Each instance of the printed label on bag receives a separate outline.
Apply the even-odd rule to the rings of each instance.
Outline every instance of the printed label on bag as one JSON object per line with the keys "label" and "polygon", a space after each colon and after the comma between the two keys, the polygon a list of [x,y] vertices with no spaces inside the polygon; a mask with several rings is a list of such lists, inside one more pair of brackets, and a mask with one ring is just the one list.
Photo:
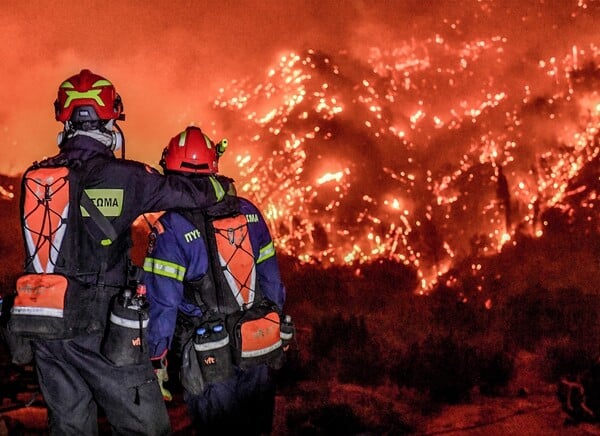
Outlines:
{"label": "printed label on bag", "polygon": [[30,315],[54,317],[59,318],[63,318],[64,302],[64,298],[68,283],[66,278],[60,275],[48,274],[30,274],[21,277],[17,280],[16,287],[17,293],[12,310],[12,314],[23,315]]}

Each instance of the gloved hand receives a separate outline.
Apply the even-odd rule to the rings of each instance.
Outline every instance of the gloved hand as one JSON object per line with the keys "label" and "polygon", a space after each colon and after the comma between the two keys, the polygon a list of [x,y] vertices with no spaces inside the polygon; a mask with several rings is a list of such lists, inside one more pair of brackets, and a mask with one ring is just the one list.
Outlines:
{"label": "gloved hand", "polygon": [[163,397],[164,401],[172,401],[172,395],[169,390],[164,387],[164,382],[169,380],[167,369],[167,364],[166,353],[161,357],[151,358],[151,360]]}

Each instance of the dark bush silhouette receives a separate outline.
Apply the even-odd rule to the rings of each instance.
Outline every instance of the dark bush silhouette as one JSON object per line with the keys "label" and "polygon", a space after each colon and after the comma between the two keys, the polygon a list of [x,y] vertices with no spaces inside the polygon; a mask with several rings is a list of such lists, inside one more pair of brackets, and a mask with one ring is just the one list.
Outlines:
{"label": "dark bush silhouette", "polygon": [[337,312],[334,316],[324,318],[315,325],[311,341],[311,356],[314,361],[338,368],[337,376],[341,382],[368,385],[377,385],[385,375],[385,370],[380,349],[367,327],[364,316],[352,316],[346,317]]}
{"label": "dark bush silhouette", "polygon": [[[399,262],[386,259],[380,259],[361,266],[360,270],[363,284],[367,285],[369,289],[377,289],[375,295],[384,301],[391,297],[397,297],[398,291],[410,292],[417,288],[418,284],[418,278],[416,270],[405,265]],[[353,283],[358,282],[355,279]]]}
{"label": "dark bush silhouette", "polygon": [[9,294],[14,288],[16,279],[23,269],[24,255],[24,247],[20,229],[19,203],[14,199],[12,200],[0,200],[0,223],[2,223],[2,236],[0,239],[0,257],[2,260],[2,266],[0,269],[0,296]]}
{"label": "dark bush silhouette", "polygon": [[593,346],[588,343],[582,343],[570,337],[561,337],[549,344],[545,350],[543,374],[547,381],[556,382],[563,376],[575,376],[589,369],[598,357],[597,343]]}
{"label": "dark bush silhouette", "polygon": [[366,426],[356,415],[349,404],[333,404],[331,405],[322,405],[318,407],[314,407],[308,410],[294,413],[288,413],[287,420],[287,426],[294,435],[351,435],[360,434],[367,430]]}
{"label": "dark bush silhouette", "polygon": [[558,330],[556,325],[559,321],[561,317],[561,309],[552,298],[548,290],[538,285],[520,294],[513,297],[507,302],[505,310],[505,317],[507,325],[507,339],[514,347],[521,348],[532,351],[542,338],[549,337]]}
{"label": "dark bush silhouette", "polygon": [[477,383],[482,394],[489,395],[500,395],[502,388],[506,387],[514,375],[515,369],[515,363],[514,356],[504,350],[498,349],[490,349],[486,347],[479,347],[476,352],[477,355],[478,373]]}
{"label": "dark bush silhouette", "polygon": [[275,377],[278,387],[282,389],[293,389],[299,382],[308,378],[309,372],[305,362],[302,361],[297,345],[293,345],[285,354],[286,359],[285,363],[281,369],[275,373]]}
{"label": "dark bush silhouette", "polygon": [[335,266],[324,268],[318,265],[304,264],[298,268],[297,262],[288,257],[282,256],[279,261],[282,272],[282,277],[285,282],[288,299],[286,305],[291,306],[309,302],[314,312],[323,312],[340,311],[344,309],[346,301],[342,296],[346,296],[348,292],[347,284],[352,280],[352,274],[350,270]]}
{"label": "dark bush silhouette", "polygon": [[429,335],[423,343],[413,343],[407,353],[400,358],[400,362],[396,368],[396,379],[399,385],[428,392],[433,401],[447,403],[456,403],[470,399],[470,391],[475,385],[478,375],[477,358],[476,351],[469,345],[450,335]]}
{"label": "dark bush silhouette", "polygon": [[483,304],[475,299],[468,298],[464,302],[464,296],[456,290],[448,288],[440,285],[430,297],[431,310],[433,314],[433,320],[439,327],[441,331],[446,331],[458,333],[469,337],[480,332],[487,330],[490,312],[485,309]]}
{"label": "dark bush silhouette", "polygon": [[509,299],[506,304],[503,315],[507,326],[506,338],[509,343],[518,348],[522,348],[533,351],[536,345],[543,339],[549,339],[569,335],[582,344],[588,344],[597,343],[600,338],[600,329],[597,322],[598,318],[597,309],[599,301],[598,295],[584,295],[580,289],[561,289],[551,292],[541,286],[537,285]]}

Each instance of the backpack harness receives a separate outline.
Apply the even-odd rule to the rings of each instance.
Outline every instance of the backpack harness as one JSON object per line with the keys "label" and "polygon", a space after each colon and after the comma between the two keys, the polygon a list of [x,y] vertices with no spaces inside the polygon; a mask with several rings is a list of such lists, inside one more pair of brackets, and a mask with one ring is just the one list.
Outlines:
{"label": "backpack harness", "polygon": [[[104,248],[117,239],[117,233],[111,223],[98,209],[84,189],[82,163],[60,155],[35,164],[24,174],[22,182],[21,219],[26,251],[25,274],[18,278],[8,326],[12,333],[28,337],[59,338],[70,336],[83,329],[101,328],[106,313],[98,314],[98,301],[110,299],[102,290],[93,294],[86,294],[87,289],[93,285],[99,288],[105,288],[104,277],[107,266]],[[97,246],[94,256],[102,258],[99,271],[80,273],[77,262],[81,255],[77,234],[87,228]],[[88,227],[83,223],[82,215],[85,211],[90,218]],[[85,281],[80,280],[81,276],[89,278]]]}
{"label": "backpack harness", "polygon": [[[248,220],[239,210],[239,203],[237,197],[227,196],[222,202],[206,210],[178,211],[200,231],[206,243],[209,259],[208,272],[199,280],[184,283],[184,294],[186,299],[198,305],[204,314],[199,320],[179,313],[174,341],[185,352],[186,344],[193,343],[206,382],[221,380],[231,375],[231,369],[216,371],[212,366],[216,356],[223,356],[222,351],[212,351],[205,336],[199,337],[200,331],[203,336],[213,331],[221,345],[229,344],[227,354],[235,365],[246,367],[264,363],[274,367],[280,367],[283,361],[283,352],[280,328],[281,322],[281,310],[262,294],[257,278],[256,264],[250,240]],[[215,326],[224,325],[228,336],[215,332]]]}

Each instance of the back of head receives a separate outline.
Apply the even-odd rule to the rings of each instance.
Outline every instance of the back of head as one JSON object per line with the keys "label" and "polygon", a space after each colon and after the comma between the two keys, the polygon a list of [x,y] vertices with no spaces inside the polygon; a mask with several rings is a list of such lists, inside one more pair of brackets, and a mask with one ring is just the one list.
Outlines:
{"label": "back of head", "polygon": [[183,131],[173,137],[163,151],[160,165],[166,173],[185,173],[214,175],[218,173],[218,160],[223,151],[221,143],[216,144],[212,142],[208,136],[204,134],[199,127],[189,126]]}
{"label": "back of head", "polygon": [[[119,149],[122,144],[122,136],[120,132],[114,132],[112,127],[117,127],[115,123],[118,120],[124,120],[123,103],[114,86],[110,81],[103,77],[93,73],[89,70],[83,69],[77,74],[62,82],[59,87],[57,97],[54,103],[55,115],[56,120],[64,123],[64,130],[60,137],[59,144],[65,136],[73,135],[77,132],[97,132],[96,139],[98,139],[113,150]],[[93,133],[87,135],[94,137]]]}

